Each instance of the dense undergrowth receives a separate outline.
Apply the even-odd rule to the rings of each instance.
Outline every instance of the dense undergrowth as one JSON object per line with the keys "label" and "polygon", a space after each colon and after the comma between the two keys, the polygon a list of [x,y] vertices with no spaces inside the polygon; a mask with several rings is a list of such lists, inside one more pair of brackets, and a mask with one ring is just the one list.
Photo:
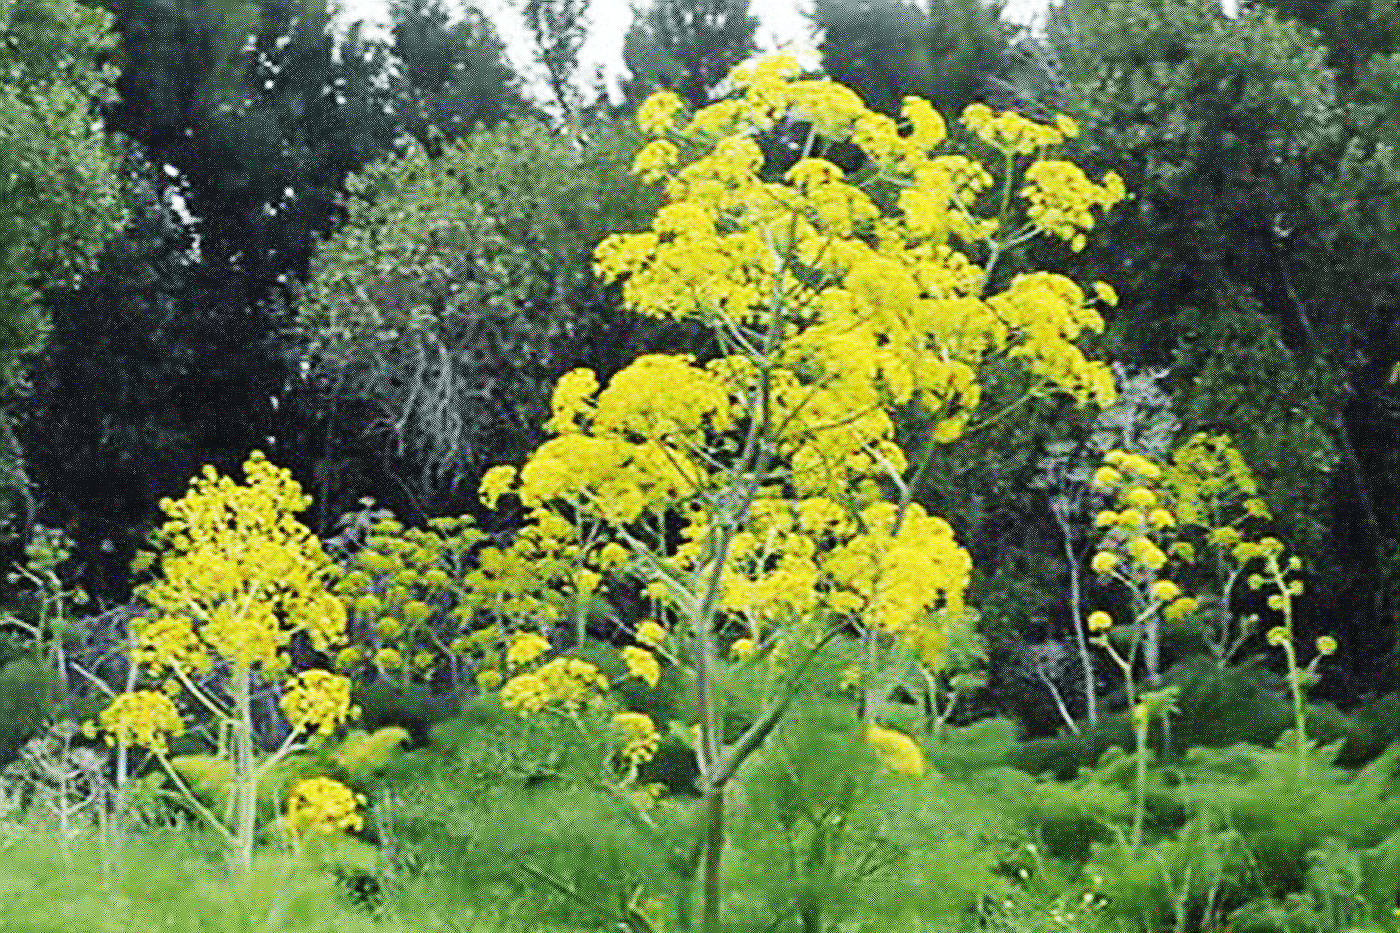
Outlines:
{"label": "dense undergrowth", "polygon": [[[857,723],[839,697],[811,695],[772,740],[771,753],[739,782],[726,910],[746,930],[799,930],[804,906],[820,905],[820,929],[964,931],[1255,931],[1263,933],[1331,933],[1394,930],[1400,901],[1400,800],[1395,797],[1400,748],[1369,724],[1376,710],[1332,717],[1341,734],[1312,753],[1302,781],[1289,745],[1198,745],[1149,769],[1148,844],[1134,852],[1123,838],[1133,810],[1130,729],[1105,722],[1106,751],[1094,761],[1091,741],[1018,743],[1013,723],[995,718],[952,729],[929,752],[930,770],[918,780],[890,772],[857,736]],[[518,719],[487,698],[433,727],[427,743],[397,751],[365,774],[374,800],[361,839],[337,838],[299,849],[266,846],[247,876],[229,875],[219,842],[175,807],[148,811],[151,823],[120,836],[82,828],[64,842],[51,823],[11,812],[0,828],[0,925],[7,933],[181,931],[220,933],[357,931],[571,931],[617,929],[633,911],[671,929],[682,873],[652,831],[629,818],[634,805],[595,785],[589,751],[560,723]],[[651,815],[679,846],[687,837],[683,809],[668,802],[691,792],[683,757],[661,754],[644,777],[667,786]],[[1240,702],[1250,702],[1240,677],[1222,676],[1214,687]],[[1190,709],[1177,722],[1180,736],[1211,725],[1208,706],[1196,722]]]}

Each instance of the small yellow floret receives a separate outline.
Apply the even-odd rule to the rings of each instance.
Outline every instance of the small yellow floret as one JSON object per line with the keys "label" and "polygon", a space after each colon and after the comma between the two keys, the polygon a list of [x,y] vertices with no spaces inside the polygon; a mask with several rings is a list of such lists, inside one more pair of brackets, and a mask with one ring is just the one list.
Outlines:
{"label": "small yellow floret", "polygon": [[893,771],[910,776],[917,777],[922,776],[926,769],[926,761],[923,751],[911,737],[902,732],[871,723],[865,727],[863,739],[874,748],[885,765]]}

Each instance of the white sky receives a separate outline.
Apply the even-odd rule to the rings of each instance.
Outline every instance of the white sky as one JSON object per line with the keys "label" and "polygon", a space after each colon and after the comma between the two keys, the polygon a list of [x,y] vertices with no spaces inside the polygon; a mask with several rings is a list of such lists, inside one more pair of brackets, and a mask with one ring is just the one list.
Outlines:
{"label": "white sky", "polygon": [[[622,62],[622,38],[632,21],[631,0],[592,0],[589,10],[590,34],[580,53],[580,79],[589,87],[596,67],[601,64],[614,90],[624,69]],[[763,51],[789,45],[809,49],[814,45],[805,14],[812,0],[751,0],[751,10],[759,19],[758,42]],[[482,10],[493,22],[506,44],[509,57],[517,69],[532,80],[532,85],[543,87],[532,57],[529,35],[519,15],[507,0],[476,0],[473,4]],[[343,0],[346,19],[383,23],[387,20],[387,0]],[[1047,8],[1049,0],[1007,0],[1005,19],[1020,23],[1030,22]]]}

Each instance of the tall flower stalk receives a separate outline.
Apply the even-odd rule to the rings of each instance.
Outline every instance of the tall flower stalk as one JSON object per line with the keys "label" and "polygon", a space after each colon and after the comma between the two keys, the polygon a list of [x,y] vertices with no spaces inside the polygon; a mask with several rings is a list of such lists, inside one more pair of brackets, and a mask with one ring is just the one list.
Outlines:
{"label": "tall flower stalk", "polygon": [[[329,735],[354,715],[348,678],[315,666],[293,673],[298,658],[325,657],[344,642],[347,610],[328,587],[335,570],[315,536],[294,517],[310,503],[291,476],[254,451],[244,466],[248,481],[243,486],[207,467],[183,499],[160,503],[168,519],[156,532],[156,549],[141,556],[140,565],[158,570],[155,579],[136,590],[149,613],[132,624],[131,663],[159,683],[159,690],[141,689],[118,694],[97,722],[110,743],[147,748],[197,812],[228,842],[233,863],[244,870],[250,867],[257,838],[259,786],[273,766],[315,737]],[[200,801],[181,773],[181,760],[169,758],[169,741],[186,733],[187,718],[202,720],[228,770],[229,808],[222,818]],[[270,752],[261,747],[253,713],[255,702],[275,690],[286,722],[286,737]]]}
{"label": "tall flower stalk", "polygon": [[[563,375],[553,392],[550,436],[520,468],[497,466],[483,479],[483,500],[517,496],[529,519],[519,535],[547,553],[574,557],[606,588],[635,587],[651,607],[629,664],[647,670],[644,626],[668,633],[663,659],[689,675],[703,830],[696,854],[701,891],[700,930],[719,933],[729,784],[780,721],[817,658],[847,632],[862,646],[862,734],[899,771],[922,773],[922,752],[911,738],[879,724],[888,687],[883,669],[900,643],[928,661],[939,656],[949,619],[963,623],[971,563],[947,522],[927,513],[916,499],[936,445],[952,443],[978,423],[981,368],[993,359],[1019,358],[1033,375],[1030,395],[1063,390],[1085,403],[1111,404],[1116,389],[1110,367],[1086,357],[1076,340],[1104,326],[1097,306],[1113,302],[1112,288],[1096,282],[1092,298],[1065,276],[1044,272],[1008,276],[995,267],[1017,246],[1045,233],[1080,248],[1096,210],[1109,208],[1124,195],[1116,174],[1097,184],[1052,151],[1078,130],[1066,116],[1049,126],[974,104],[962,118],[976,142],[968,154],[952,149],[942,117],[923,99],[908,98],[900,121],[869,111],[854,92],[829,80],[801,78],[795,60],[781,55],[731,73],[737,95],[687,115],[679,96],[663,91],[642,104],[636,119],[651,138],[633,164],[644,180],[664,183],[668,199],[647,231],[611,236],[596,251],[596,269],[606,282],[620,282],[623,304],[644,316],[702,322],[720,350],[705,362],[680,353],[642,356],[602,386],[588,369]],[[501,703],[525,714],[581,699],[563,673],[582,660],[559,655],[538,668],[530,660],[501,686]],[[756,664],[770,665],[767,696],[751,722],[736,735],[726,735],[728,685],[738,671]],[[800,142],[779,172],[770,171],[759,138],[779,130]],[[897,415],[917,412],[928,426],[909,457],[896,434]],[[521,631],[540,627],[540,616],[519,619]]]}

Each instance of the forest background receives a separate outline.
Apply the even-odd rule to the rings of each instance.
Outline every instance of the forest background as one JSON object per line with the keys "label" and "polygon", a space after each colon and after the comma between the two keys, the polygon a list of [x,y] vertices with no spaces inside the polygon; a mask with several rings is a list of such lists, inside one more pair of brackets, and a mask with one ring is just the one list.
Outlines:
{"label": "forest background", "polygon": [[[755,46],[755,21],[743,3],[669,1],[642,8],[624,40],[623,102],[594,93],[576,58],[589,29],[585,2],[521,0],[548,99],[531,99],[486,16],[431,0],[394,3],[387,36],[331,27],[334,10],[319,4],[120,0],[61,37],[71,66],[34,85],[57,101],[34,133],[13,122],[12,177],[1,241],[10,260],[0,313],[4,508],[13,560],[38,525],[65,529],[75,542],[65,573],[105,609],[129,598],[128,563],[155,520],[157,503],[206,462],[228,470],[256,446],[296,468],[317,500],[312,525],[325,534],[367,494],[409,520],[479,508],[473,492],[484,465],[529,447],[554,374],[587,363],[605,375],[625,357],[605,291],[592,280],[586,257],[596,239],[645,215],[649,195],[628,177],[627,115],[652,88],[675,85],[697,103]],[[1314,585],[1300,610],[1309,628],[1334,631],[1347,648],[1317,694],[1345,704],[1388,691],[1393,680],[1399,587],[1395,383],[1397,160],[1400,25],[1390,4],[1364,0],[1252,3],[1231,18],[1205,2],[1063,3],[1034,36],[978,1],[821,0],[812,12],[813,40],[827,71],[891,113],[906,93],[923,93],[947,114],[978,98],[1036,115],[1071,111],[1085,128],[1078,144],[1091,166],[1121,168],[1133,197],[1065,271],[1115,281],[1123,303],[1108,325],[1113,358],[1157,377],[1177,433],[1218,430],[1234,435],[1292,540],[1315,561]],[[1018,713],[1037,733],[1057,726],[1030,659],[1068,641],[1067,568],[1038,453],[1055,443],[1086,444],[1090,425],[1047,404],[948,456],[929,504],[948,516],[977,559],[982,625],[997,659],[986,702]],[[472,129],[530,122],[515,154],[468,142],[452,156],[481,179],[440,197],[481,205],[494,220],[454,231],[505,264],[471,296],[483,334],[437,332],[436,351],[453,366],[423,369],[425,342],[381,317],[352,336],[318,330],[317,311],[350,299],[335,289],[370,256],[349,245],[398,205],[376,186],[404,191],[420,155],[439,155]],[[436,249],[469,277],[470,257],[422,226],[429,211],[391,226],[409,263],[374,288],[415,289],[425,308],[450,300]],[[572,138],[587,170],[526,178],[517,167],[532,146],[548,164]],[[8,15],[68,15],[79,7],[7,0]],[[7,108],[24,113],[27,73],[21,61],[7,80]],[[79,119],[84,101],[100,106],[100,132]]]}

